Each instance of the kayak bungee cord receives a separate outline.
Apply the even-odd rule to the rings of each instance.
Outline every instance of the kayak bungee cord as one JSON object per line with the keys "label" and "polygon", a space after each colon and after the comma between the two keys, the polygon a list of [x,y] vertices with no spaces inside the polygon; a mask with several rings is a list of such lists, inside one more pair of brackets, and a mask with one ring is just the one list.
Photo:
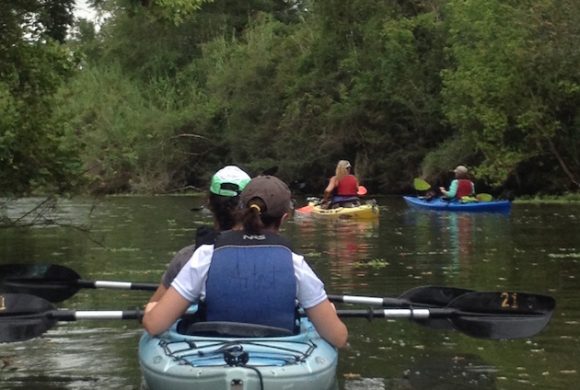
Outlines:
{"label": "kayak bungee cord", "polygon": [[[266,364],[263,366],[281,366],[303,362],[313,353],[317,346],[312,340],[306,341],[284,341],[284,344],[295,344],[299,349],[300,345],[304,350],[297,349],[276,345],[267,344],[254,341],[238,340],[229,340],[210,342],[201,339],[199,340],[176,340],[172,341],[160,340],[159,345],[162,349],[167,357],[184,364],[196,367],[223,366],[223,362],[217,361],[210,363],[212,359],[222,356],[233,347],[241,347],[243,345],[263,348],[266,351],[256,352],[251,352],[253,359],[263,357],[277,360],[281,363],[275,364]],[[187,357],[201,357],[206,358],[205,361],[198,359],[196,365]],[[285,356],[279,353],[268,353],[267,350],[288,352]]]}
{"label": "kayak bungee cord", "polygon": [[[260,389],[264,390],[263,376],[257,365],[249,365],[250,353],[254,359],[262,357],[266,357],[270,359],[275,358],[281,362],[275,366],[283,366],[291,364],[297,364],[306,360],[318,346],[312,341],[305,342],[293,341],[288,343],[305,346],[307,347],[305,351],[279,346],[266,344],[258,342],[251,342],[239,340],[216,342],[211,342],[206,345],[200,345],[205,340],[184,340],[172,341],[160,340],[159,344],[167,356],[176,361],[194,367],[200,367],[223,366],[224,363],[231,367],[239,367],[249,369],[253,371],[257,374],[260,385]],[[288,352],[286,356],[278,354],[270,354],[266,352],[251,352],[245,351],[243,345]],[[207,357],[206,364],[193,364],[189,357]],[[211,360],[219,356],[223,357],[223,361],[217,361],[211,364]],[[263,367],[275,365],[273,364],[268,364]]]}

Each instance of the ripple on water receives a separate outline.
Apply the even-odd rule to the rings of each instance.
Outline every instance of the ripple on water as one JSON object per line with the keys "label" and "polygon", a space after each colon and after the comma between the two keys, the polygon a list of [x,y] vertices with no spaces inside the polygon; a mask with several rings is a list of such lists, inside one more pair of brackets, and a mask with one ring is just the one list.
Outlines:
{"label": "ripple on water", "polygon": [[[385,383],[385,378],[359,378],[355,379],[345,380],[344,385],[344,390],[386,390]],[[391,389],[394,387],[388,387]]]}
{"label": "ripple on water", "polygon": [[136,341],[142,332],[141,328],[131,329],[117,329],[109,327],[84,328],[64,324],[46,333],[43,337],[19,343],[7,344],[0,354],[0,364],[1,388],[12,389],[80,389],[95,388],[112,389],[135,388],[127,385],[127,379],[120,368],[126,365],[127,356],[119,353],[119,346],[128,345],[126,350],[133,360],[136,355]]}

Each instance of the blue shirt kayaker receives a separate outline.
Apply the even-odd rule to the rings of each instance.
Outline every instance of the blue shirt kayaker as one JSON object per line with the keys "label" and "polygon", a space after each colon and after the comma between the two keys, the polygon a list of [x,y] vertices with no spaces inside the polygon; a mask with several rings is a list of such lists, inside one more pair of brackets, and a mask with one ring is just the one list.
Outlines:
{"label": "blue shirt kayaker", "polygon": [[[157,335],[168,329],[193,304],[207,298],[207,315],[213,320],[240,320],[260,325],[287,326],[288,318],[292,319],[295,312],[294,303],[296,299],[321,336],[336,347],[345,347],[348,335],[347,328],[337,315],[334,306],[328,299],[323,284],[306,262],[302,256],[293,252],[276,237],[280,226],[291,207],[291,194],[286,184],[272,176],[258,176],[249,183],[240,195],[241,221],[243,228],[240,232],[227,233],[224,241],[218,240],[218,245],[204,245],[197,249],[159,302],[151,302],[146,306],[143,325],[150,334]],[[244,305],[248,306],[252,315],[244,317]],[[226,296],[227,303],[220,295]],[[218,279],[210,282],[210,278]]]}
{"label": "blue shirt kayaker", "polygon": [[443,187],[440,187],[440,190],[443,196],[449,199],[459,200],[465,196],[471,196],[475,194],[474,183],[468,179],[468,169],[462,165],[458,165],[453,171],[455,175],[455,179],[450,184],[449,190],[447,190]]}

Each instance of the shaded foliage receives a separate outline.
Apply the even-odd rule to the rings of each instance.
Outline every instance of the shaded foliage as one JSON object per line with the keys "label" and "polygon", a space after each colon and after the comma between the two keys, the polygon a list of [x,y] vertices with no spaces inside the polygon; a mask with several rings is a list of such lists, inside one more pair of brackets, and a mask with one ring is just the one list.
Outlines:
{"label": "shaded foliage", "polygon": [[54,116],[54,93],[74,72],[75,58],[66,48],[59,44],[65,37],[67,29],[72,21],[72,0],[65,0],[48,2],[35,0],[7,1],[0,2],[0,181],[3,194],[17,194],[26,193],[36,188],[45,188],[50,191],[64,192],[73,189],[80,177],[80,164],[74,150],[68,149],[65,145],[63,125]]}
{"label": "shaded foliage", "polygon": [[[579,68],[570,64],[578,62],[578,49],[569,45],[578,38],[577,24],[572,22],[578,15],[580,7],[572,2],[558,2],[546,1],[530,3],[526,1],[502,1],[476,2],[450,1],[448,5],[449,48],[456,65],[444,72],[446,113],[451,123],[481,151],[483,158],[478,165],[477,174],[495,184],[503,184],[509,177],[518,176],[520,181],[535,181],[540,177],[548,183],[553,181],[561,189],[578,189],[580,169],[578,162],[578,127],[570,124],[577,122]],[[538,163],[549,165],[554,168],[549,174],[533,172]]]}
{"label": "shaded foliage", "polygon": [[[435,181],[446,181],[449,170],[460,163],[469,165],[478,182],[520,194],[542,192],[555,193],[577,190],[580,176],[578,115],[580,93],[579,4],[573,1],[532,0],[488,1],[441,0],[385,1],[230,0],[196,1],[170,0],[96,0],[92,3],[108,16],[101,28],[81,20],[66,46],[59,44],[71,1],[59,1],[60,8],[40,13],[60,22],[37,35],[50,38],[28,42],[17,28],[27,23],[11,21],[12,42],[18,42],[18,55],[0,61],[0,103],[2,132],[0,148],[13,152],[17,128],[27,151],[43,145],[36,155],[52,156],[52,163],[5,156],[1,163],[24,172],[24,185],[1,178],[14,192],[40,184],[38,176],[57,183],[57,176],[86,179],[88,192],[165,192],[190,186],[204,187],[209,175],[221,165],[235,163],[255,174],[274,166],[286,181],[306,181],[311,191],[320,192],[339,159],[350,159],[361,182],[375,191],[390,193],[409,191],[412,177],[422,175]],[[47,93],[33,97],[15,84],[28,67],[13,69],[20,59],[35,57],[35,79]],[[24,123],[22,101],[33,99],[33,119]],[[75,64],[79,65],[72,81],[67,79]],[[5,9],[21,9],[9,1]],[[80,175],[78,161],[82,161],[84,174]],[[31,0],[21,4],[42,4]],[[57,100],[51,98],[58,88]]]}

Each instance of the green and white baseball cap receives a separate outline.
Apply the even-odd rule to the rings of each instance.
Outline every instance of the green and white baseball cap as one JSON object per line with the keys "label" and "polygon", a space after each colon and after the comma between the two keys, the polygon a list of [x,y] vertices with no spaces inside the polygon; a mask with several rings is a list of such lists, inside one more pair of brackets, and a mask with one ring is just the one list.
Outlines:
{"label": "green and white baseball cap", "polygon": [[249,175],[238,167],[231,165],[221,169],[213,175],[210,186],[210,192],[217,195],[228,197],[233,197],[238,196],[250,181],[251,179]]}

